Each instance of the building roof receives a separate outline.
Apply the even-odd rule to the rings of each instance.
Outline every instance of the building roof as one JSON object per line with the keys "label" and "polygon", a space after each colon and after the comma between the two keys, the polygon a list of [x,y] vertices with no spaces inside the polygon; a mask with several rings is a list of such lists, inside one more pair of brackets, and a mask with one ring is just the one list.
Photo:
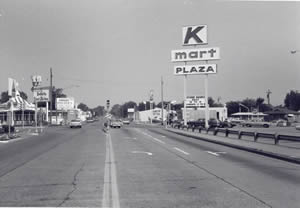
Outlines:
{"label": "building roof", "polygon": [[14,96],[16,97],[11,97],[10,100],[4,103],[0,104],[0,110],[1,112],[5,112],[9,110],[10,106],[10,102],[12,101],[13,105],[13,109],[14,111],[23,109],[22,108],[22,105],[24,105],[24,110],[35,110],[35,105],[25,100],[20,96]]}
{"label": "building roof", "polygon": [[232,116],[267,116],[267,114],[260,112],[255,113],[251,112],[240,112],[236,113],[230,115]]}

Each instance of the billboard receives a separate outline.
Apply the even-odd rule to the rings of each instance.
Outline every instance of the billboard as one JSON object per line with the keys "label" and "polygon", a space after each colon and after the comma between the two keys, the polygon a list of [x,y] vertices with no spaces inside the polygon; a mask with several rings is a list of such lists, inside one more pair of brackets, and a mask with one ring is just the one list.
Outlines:
{"label": "billboard", "polygon": [[192,107],[190,108],[205,107],[205,97],[203,96],[187,96],[185,102],[187,108]]}
{"label": "billboard", "polygon": [[217,47],[213,47],[211,48],[200,48],[190,49],[172,50],[171,53],[171,61],[174,62],[196,61],[201,61],[216,60],[220,59],[220,49]]}
{"label": "billboard", "polygon": [[74,98],[70,97],[68,98],[56,98],[56,109],[59,110],[70,110],[74,109],[74,107],[75,103]]}
{"label": "billboard", "polygon": [[34,89],[33,94],[35,101],[40,102],[48,102],[50,99],[49,93],[49,89],[37,89],[39,90],[35,90]]}

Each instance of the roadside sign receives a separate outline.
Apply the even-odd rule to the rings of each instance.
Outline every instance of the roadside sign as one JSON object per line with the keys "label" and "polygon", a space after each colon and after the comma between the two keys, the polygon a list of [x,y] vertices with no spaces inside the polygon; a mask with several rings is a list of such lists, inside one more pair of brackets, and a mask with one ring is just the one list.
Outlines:
{"label": "roadside sign", "polygon": [[38,102],[48,102],[50,99],[49,93],[49,89],[34,89],[33,93],[34,99]]}
{"label": "roadside sign", "polygon": [[59,110],[70,110],[74,109],[75,103],[74,98],[70,97],[66,98],[56,98],[56,109]]}
{"label": "roadside sign", "polygon": [[210,74],[216,74],[217,72],[217,65],[215,64],[204,64],[202,65],[194,65],[176,66],[174,68],[174,75],[193,75]]}
{"label": "roadside sign", "polygon": [[213,47],[211,48],[198,48],[192,49],[172,50],[171,53],[171,61],[174,62],[196,61],[201,61],[216,60],[220,59],[220,49],[217,47]]}
{"label": "roadside sign", "polygon": [[187,96],[185,100],[186,107],[205,107],[205,96]]}
{"label": "roadside sign", "polygon": [[184,46],[188,45],[192,45],[207,44],[207,25],[199,25],[197,26],[191,26],[183,27],[182,30],[182,34],[183,34],[182,38],[183,44]]}

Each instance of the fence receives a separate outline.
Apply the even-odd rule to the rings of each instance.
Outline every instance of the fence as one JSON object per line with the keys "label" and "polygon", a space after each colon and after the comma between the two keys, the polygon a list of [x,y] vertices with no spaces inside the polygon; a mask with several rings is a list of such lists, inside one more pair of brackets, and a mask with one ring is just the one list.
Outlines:
{"label": "fence", "polygon": [[189,127],[191,126],[186,126],[178,124],[172,125],[173,128],[184,129],[188,130],[187,131],[191,128],[194,133],[196,129],[197,131],[198,129],[199,133],[204,132],[208,134],[209,132],[213,132],[213,135],[217,135],[221,133],[225,134],[225,137],[229,137],[229,135],[237,135],[238,139],[242,139],[243,136],[253,137],[253,141],[257,142],[259,138],[273,139],[275,145],[279,144],[279,141],[282,140],[298,142],[300,142],[300,137],[298,136],[289,135],[276,133],[269,133],[253,132],[249,131],[237,130],[225,128],[212,128],[206,129],[202,127],[194,128]]}

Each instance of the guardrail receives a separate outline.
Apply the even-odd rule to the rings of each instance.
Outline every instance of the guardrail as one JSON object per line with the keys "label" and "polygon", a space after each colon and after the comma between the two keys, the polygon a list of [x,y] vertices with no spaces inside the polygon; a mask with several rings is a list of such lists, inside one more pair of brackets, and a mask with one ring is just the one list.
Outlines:
{"label": "guardrail", "polygon": [[238,139],[242,139],[243,136],[248,136],[253,137],[254,142],[257,142],[259,138],[273,139],[275,145],[279,144],[279,141],[282,140],[298,142],[300,142],[300,137],[298,136],[289,135],[276,133],[269,133],[255,132],[239,130],[224,128],[214,128],[206,129],[202,127],[191,128],[191,127],[178,124],[176,124],[171,127],[176,128],[189,131],[187,130],[191,129],[194,133],[196,129],[197,131],[198,129],[199,133],[204,132],[208,134],[209,132],[213,132],[213,135],[217,135],[221,133],[225,134],[225,137],[229,137],[229,135],[237,135]]}

